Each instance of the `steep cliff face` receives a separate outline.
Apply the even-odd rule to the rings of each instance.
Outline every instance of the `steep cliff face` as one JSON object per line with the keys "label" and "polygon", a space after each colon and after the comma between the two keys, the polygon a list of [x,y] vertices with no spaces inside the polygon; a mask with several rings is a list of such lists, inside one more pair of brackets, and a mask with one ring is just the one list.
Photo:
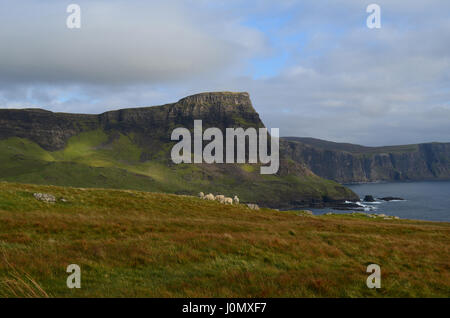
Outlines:
{"label": "steep cliff face", "polygon": [[315,173],[320,176],[343,183],[382,181],[396,181],[446,179],[450,179],[450,143],[430,143],[414,145],[379,147],[366,147],[357,145],[334,143],[315,139],[290,137],[283,140],[282,144],[283,150],[288,157],[297,162],[302,162]]}
{"label": "steep cliff face", "polygon": [[54,113],[49,111],[38,109],[26,109],[22,110],[10,109],[0,109],[0,139],[15,137],[26,138],[37,143],[45,149],[50,150],[55,150],[62,149],[69,138],[83,131],[96,129],[99,125],[98,117],[90,115]]}
{"label": "steep cliff face", "polygon": [[247,93],[218,92],[198,94],[184,98],[175,103],[160,106],[125,109],[94,115],[55,113],[38,109],[16,110],[0,110],[0,180],[63,185],[126,188],[154,191],[194,194],[200,191],[226,194],[230,196],[237,194],[242,200],[268,206],[286,208],[298,206],[323,205],[338,201],[359,199],[353,192],[337,183],[323,179],[314,174],[304,163],[290,160],[282,154],[280,168],[276,175],[260,175],[259,165],[239,164],[174,164],[170,158],[170,151],[174,143],[170,139],[173,129],[177,127],[193,128],[194,120],[202,119],[204,129],[211,127],[225,128],[250,127],[259,128],[264,126],[253,106]]}
{"label": "steep cliff face", "polygon": [[0,109],[0,139],[15,137],[26,138],[35,142],[45,149],[53,151],[63,149],[70,138],[82,132],[100,129],[111,131],[115,130],[122,133],[137,133],[142,134],[141,142],[146,143],[145,139],[157,138],[166,141],[170,140],[170,131],[175,127],[180,126],[188,128],[193,128],[194,119],[201,119],[206,127],[216,127],[220,128],[233,127],[264,127],[250,100],[248,93],[218,92],[220,93],[202,93],[184,98],[176,103],[160,106],[133,108],[111,111],[98,115],[55,113],[40,109]]}

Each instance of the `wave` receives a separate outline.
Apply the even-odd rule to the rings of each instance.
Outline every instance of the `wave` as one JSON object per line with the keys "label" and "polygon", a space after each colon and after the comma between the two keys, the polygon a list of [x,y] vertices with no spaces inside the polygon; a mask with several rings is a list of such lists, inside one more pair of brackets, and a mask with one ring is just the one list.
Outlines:
{"label": "wave", "polygon": [[[359,206],[359,207],[355,209],[359,210],[370,211],[374,211],[378,209],[377,207],[369,205],[367,205],[357,201],[356,202],[346,201],[344,202],[348,204],[350,203],[355,204]],[[380,203],[382,202],[378,202],[376,203]],[[373,202],[372,202],[370,203],[375,203]]]}

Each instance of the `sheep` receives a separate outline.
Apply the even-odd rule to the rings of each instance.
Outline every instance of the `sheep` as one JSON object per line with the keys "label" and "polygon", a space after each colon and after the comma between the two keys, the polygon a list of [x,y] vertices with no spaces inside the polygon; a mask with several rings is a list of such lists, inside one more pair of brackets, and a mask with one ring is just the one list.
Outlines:
{"label": "sheep", "polygon": [[203,192],[199,192],[199,197],[205,200],[214,200],[219,202],[223,204],[238,204],[239,202],[239,198],[236,196],[235,195],[233,199],[229,197],[225,197],[225,195],[219,195],[221,194],[214,196],[214,195],[210,193],[206,195],[205,196]]}
{"label": "sheep", "polygon": [[221,202],[221,204],[224,199],[226,197],[223,195],[216,195],[215,198],[215,200]]}

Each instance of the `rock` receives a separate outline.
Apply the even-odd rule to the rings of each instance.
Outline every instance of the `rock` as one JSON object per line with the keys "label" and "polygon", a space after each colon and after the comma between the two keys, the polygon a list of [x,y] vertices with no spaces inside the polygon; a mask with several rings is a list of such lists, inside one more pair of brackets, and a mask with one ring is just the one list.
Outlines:
{"label": "rock", "polygon": [[33,196],[38,200],[45,202],[52,203],[56,202],[56,197],[50,194],[42,193],[34,193]]}
{"label": "rock", "polygon": [[247,203],[247,206],[251,209],[255,210],[259,210],[260,209],[258,205],[256,204],[251,203]]}
{"label": "rock", "polygon": [[401,200],[405,200],[403,198],[397,197],[387,196],[389,197],[383,197],[378,199],[385,201]]}
{"label": "rock", "polygon": [[333,215],[333,213],[331,212],[329,212],[324,215]]}
{"label": "rock", "polygon": [[302,210],[302,212],[301,210],[302,214],[311,215],[313,215],[313,212],[309,210]]}
{"label": "rock", "polygon": [[68,200],[64,198],[60,198],[60,201],[65,203],[69,201]]}
{"label": "rock", "polygon": [[373,196],[371,195],[367,195],[365,196],[363,201],[368,202],[375,202],[375,200]]}
{"label": "rock", "polygon": [[399,219],[401,219],[397,216],[392,217],[397,220]]}
{"label": "rock", "polygon": [[350,201],[342,201],[338,202],[335,202],[329,205],[334,209],[337,210],[357,210],[361,209],[361,205],[358,204],[356,200],[356,202]]}

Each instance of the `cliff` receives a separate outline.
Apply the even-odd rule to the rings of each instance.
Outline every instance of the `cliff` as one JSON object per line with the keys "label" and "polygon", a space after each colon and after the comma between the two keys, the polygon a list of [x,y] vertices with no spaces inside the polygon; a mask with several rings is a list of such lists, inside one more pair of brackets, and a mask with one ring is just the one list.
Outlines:
{"label": "cliff", "polygon": [[96,115],[55,113],[39,109],[0,109],[0,179],[7,181],[86,187],[122,188],[196,195],[199,191],[225,194],[229,196],[238,195],[243,201],[256,202],[264,206],[284,208],[303,206],[321,206],[344,200],[359,199],[352,191],[337,183],[318,177],[301,162],[295,162],[281,154],[280,169],[276,175],[260,175],[259,165],[241,164],[174,164],[170,158],[170,150],[174,143],[170,138],[172,130],[177,127],[192,129],[195,118],[203,120],[203,129],[210,127],[226,128],[231,127],[265,127],[250,100],[248,93],[217,92],[198,94],[184,98],[175,103],[158,106],[123,109]]}
{"label": "cliff", "polygon": [[322,177],[343,183],[362,182],[385,181],[441,180],[450,180],[450,143],[429,143],[409,145],[380,147],[367,147],[358,145],[342,143],[335,143],[311,138],[283,137],[282,146],[283,152],[294,161],[303,163],[316,174]]}
{"label": "cliff", "polygon": [[122,133],[129,133],[133,132],[143,134],[145,138],[160,137],[164,140],[170,140],[170,136],[167,132],[177,126],[192,128],[194,119],[202,119],[206,126],[223,128],[241,125],[245,127],[264,127],[257,112],[253,109],[248,93],[238,93],[220,92],[218,93],[202,93],[184,98],[176,103],[159,106],[122,109],[97,115],[62,113],[55,113],[40,109],[0,109],[0,139],[15,137],[25,138],[35,142],[45,149],[52,151],[63,149],[70,138],[80,133],[100,129],[108,131],[115,130]]}

